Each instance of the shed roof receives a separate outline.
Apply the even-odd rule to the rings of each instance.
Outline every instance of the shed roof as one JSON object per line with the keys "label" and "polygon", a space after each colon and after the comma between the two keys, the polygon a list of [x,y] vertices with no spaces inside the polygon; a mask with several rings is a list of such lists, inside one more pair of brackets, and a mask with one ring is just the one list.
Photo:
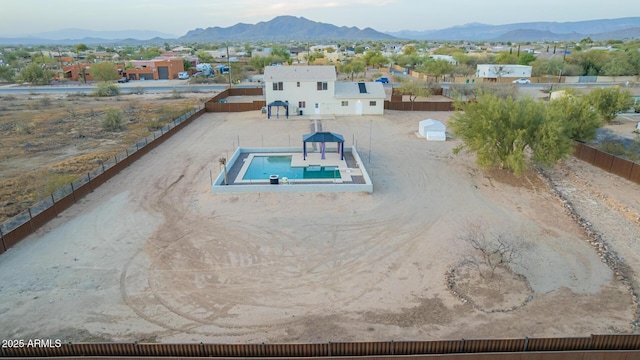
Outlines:
{"label": "shed roof", "polygon": [[336,81],[336,70],[335,66],[298,66],[292,65],[290,66],[266,66],[264,72],[264,82],[285,81]]}
{"label": "shed roof", "polygon": [[419,126],[422,127],[426,127],[430,130],[435,131],[446,131],[446,126],[441,122],[437,120],[431,119],[426,119],[419,122]]}

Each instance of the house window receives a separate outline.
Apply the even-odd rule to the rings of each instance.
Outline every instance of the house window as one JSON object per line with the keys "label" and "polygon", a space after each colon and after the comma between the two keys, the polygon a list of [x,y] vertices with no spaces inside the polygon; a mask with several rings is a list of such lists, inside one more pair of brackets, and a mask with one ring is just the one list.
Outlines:
{"label": "house window", "polygon": [[327,82],[317,82],[317,90],[319,91],[328,90],[328,87]]}
{"label": "house window", "polygon": [[345,107],[343,106],[347,106],[349,105],[348,101],[343,101],[341,102],[341,106]]}
{"label": "house window", "polygon": [[301,109],[306,107],[306,102],[304,101],[299,101],[298,106],[298,108],[302,108]]}
{"label": "house window", "polygon": [[376,101],[370,101],[369,104],[369,106],[376,106]]}
{"label": "house window", "polygon": [[297,82],[297,87],[300,87],[300,82]]}
{"label": "house window", "polygon": [[273,85],[273,90],[276,91],[282,91],[283,89],[283,82],[274,82]]}

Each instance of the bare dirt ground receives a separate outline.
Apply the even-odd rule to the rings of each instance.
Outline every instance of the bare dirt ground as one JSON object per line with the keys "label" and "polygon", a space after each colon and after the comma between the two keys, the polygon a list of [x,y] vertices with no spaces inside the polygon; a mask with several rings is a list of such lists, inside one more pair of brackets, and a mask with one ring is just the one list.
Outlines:
{"label": "bare dirt ground", "polygon": [[[323,129],[343,134],[348,144],[354,139],[374,182],[374,194],[276,193],[213,195],[210,191],[210,172],[217,176],[219,156],[228,156],[240,140],[242,146],[285,146],[309,132],[310,120],[267,120],[258,112],[235,114],[206,114],[29,237],[0,257],[0,338],[50,337],[70,341],[251,342],[300,342],[413,340],[571,336],[632,332],[636,308],[628,288],[602,260],[544,180],[534,171],[519,179],[499,171],[480,171],[471,156],[451,154],[458,141],[428,142],[415,136],[418,121],[430,117],[447,122],[450,113],[413,113],[389,111],[384,116],[344,117],[322,121]],[[626,261],[631,273],[640,273],[640,224],[634,217],[640,210],[638,186],[571,159],[551,172],[554,180]],[[486,310],[503,309],[531,296],[526,304],[510,311],[483,311],[449,290],[448,273],[472,250],[457,237],[464,221],[473,221],[520,233],[528,244],[515,273],[499,273],[498,280],[474,290],[473,272],[461,275],[457,290],[467,291]]]}

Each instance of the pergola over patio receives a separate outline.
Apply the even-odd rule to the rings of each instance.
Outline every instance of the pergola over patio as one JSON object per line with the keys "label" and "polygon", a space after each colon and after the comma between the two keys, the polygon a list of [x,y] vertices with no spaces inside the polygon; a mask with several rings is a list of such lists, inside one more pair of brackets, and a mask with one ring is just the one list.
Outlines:
{"label": "pergola over patio", "polygon": [[306,160],[307,155],[306,142],[316,142],[320,143],[321,153],[321,159],[325,160],[325,142],[336,142],[338,145],[338,151],[340,156],[340,160],[344,160],[344,137],[340,134],[329,132],[315,132],[315,133],[303,135],[302,139],[303,141],[303,159]]}
{"label": "pergola over patio", "polygon": [[267,109],[268,107],[268,119],[270,119],[271,115],[271,107],[274,106],[278,107],[282,106],[285,107],[286,114],[286,118],[288,118],[289,114],[289,104],[286,102],[278,100],[268,104]]}

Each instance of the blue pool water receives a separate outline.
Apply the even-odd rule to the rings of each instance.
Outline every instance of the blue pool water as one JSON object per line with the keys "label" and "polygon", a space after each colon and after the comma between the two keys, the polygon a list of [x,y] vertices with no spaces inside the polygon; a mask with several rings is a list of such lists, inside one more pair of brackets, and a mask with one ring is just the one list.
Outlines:
{"label": "blue pool water", "polygon": [[303,167],[291,167],[291,155],[279,155],[277,156],[254,156],[246,172],[243,177],[243,180],[269,180],[270,175],[278,175],[281,180],[284,176],[290,179],[331,179],[340,178],[340,174],[337,167],[321,167],[317,166]]}

